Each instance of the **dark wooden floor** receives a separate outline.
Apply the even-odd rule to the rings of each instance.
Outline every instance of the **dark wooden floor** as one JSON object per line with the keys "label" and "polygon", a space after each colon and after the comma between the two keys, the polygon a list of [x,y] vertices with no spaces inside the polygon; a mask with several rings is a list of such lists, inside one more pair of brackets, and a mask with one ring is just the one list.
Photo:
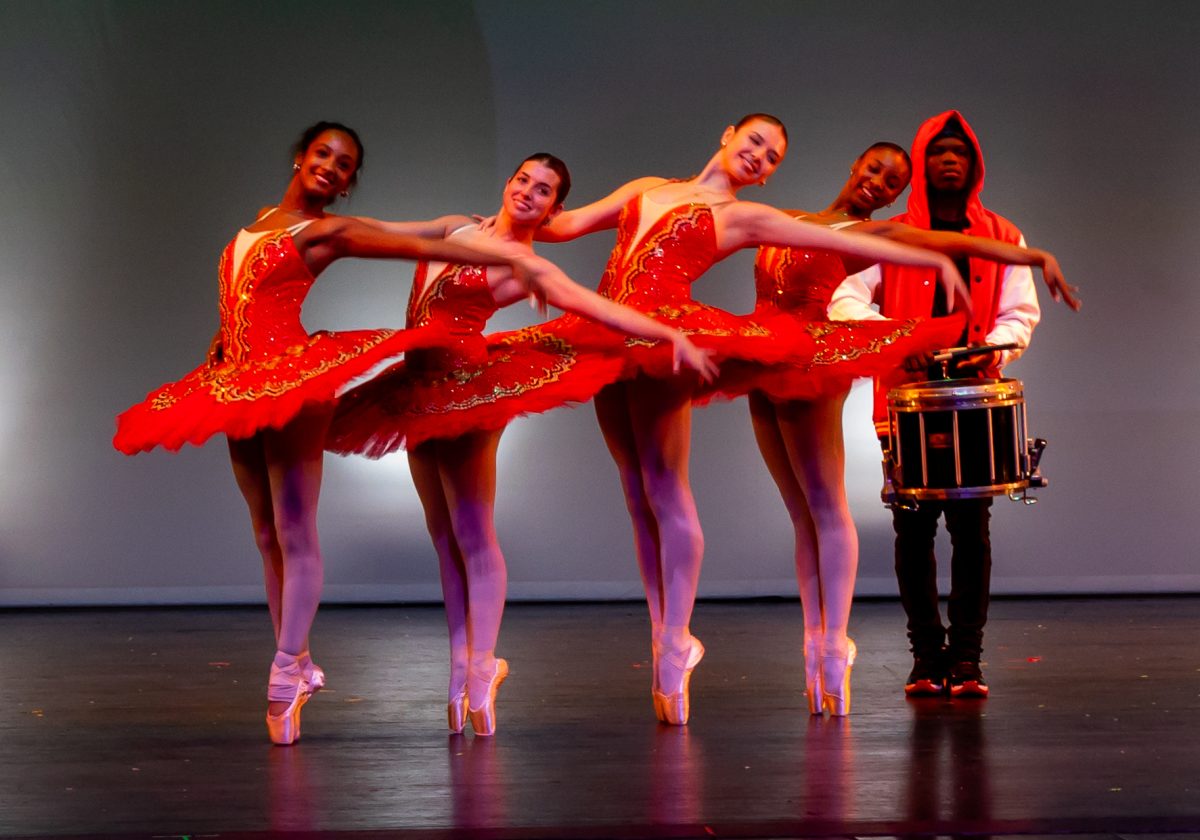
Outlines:
{"label": "dark wooden floor", "polygon": [[313,646],[331,684],[305,708],[303,743],[289,749],[270,746],[263,723],[265,678],[272,650],[265,609],[215,609],[0,612],[0,832],[7,836],[227,836],[278,832],[425,837],[740,837],[970,835],[1200,836],[1200,598],[1147,599],[999,601],[993,604],[985,666],[994,695],[987,701],[906,701],[900,687],[909,667],[899,606],[891,601],[857,604],[853,625],[859,648],[853,715],[846,720],[810,719],[803,704],[798,605],[776,602],[700,604],[693,626],[709,650],[693,681],[693,723],[682,730],[656,725],[649,699],[648,642],[642,607],[631,604],[509,607],[501,642],[513,671],[501,694],[499,735],[488,741],[444,732],[445,644],[441,610],[421,607],[325,609],[318,620]]}

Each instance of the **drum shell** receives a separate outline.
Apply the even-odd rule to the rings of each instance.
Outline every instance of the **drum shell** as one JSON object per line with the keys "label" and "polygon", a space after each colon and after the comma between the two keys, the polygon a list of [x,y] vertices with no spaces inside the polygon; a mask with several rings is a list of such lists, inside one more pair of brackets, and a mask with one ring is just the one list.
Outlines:
{"label": "drum shell", "polygon": [[1029,471],[1026,454],[1026,418],[1022,383],[1014,379],[973,379],[913,383],[892,389],[887,396],[890,421],[889,462],[891,485],[897,495],[918,499],[974,498],[1012,493],[1029,487]]}

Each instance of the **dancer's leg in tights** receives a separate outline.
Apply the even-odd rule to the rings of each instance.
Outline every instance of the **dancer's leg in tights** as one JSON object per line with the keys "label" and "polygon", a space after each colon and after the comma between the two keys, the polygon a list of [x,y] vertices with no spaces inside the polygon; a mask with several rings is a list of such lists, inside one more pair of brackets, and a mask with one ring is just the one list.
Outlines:
{"label": "dancer's leg in tights", "polygon": [[[331,413],[324,409],[304,413],[281,429],[261,431],[255,438],[231,444],[230,450],[236,478],[249,507],[256,540],[264,557],[269,604],[277,591],[277,660],[298,658],[307,652],[309,632],[316,613],[323,584],[323,564],[317,535],[317,509],[322,473],[324,439]],[[273,714],[282,711],[288,704],[273,700],[268,710]],[[274,542],[265,534],[273,522]],[[277,550],[279,562],[273,561]],[[264,499],[269,499],[269,512]]]}
{"label": "dancer's leg in tights", "polygon": [[846,394],[841,394],[809,401],[789,401],[775,405],[759,393],[752,396],[751,409],[760,450],[792,516],[796,539],[796,565],[805,618],[806,633],[820,632],[828,648],[844,649],[858,562],[858,540],[844,488],[845,452],[842,428],[842,411]]}
{"label": "dancer's leg in tights", "polygon": [[[507,572],[494,527],[494,510],[496,479],[496,453],[501,434],[500,430],[472,433],[452,440],[434,441],[417,449],[417,462],[426,461],[413,471],[439,555],[451,637],[453,671],[457,670],[463,637],[466,643],[468,695],[472,698],[484,698],[495,669],[495,650],[506,596]],[[432,466],[436,466],[437,482],[432,481]],[[448,516],[449,530],[444,526]]]}
{"label": "dancer's leg in tights", "polygon": [[[661,649],[676,655],[659,657],[656,682],[668,695],[680,691],[685,670],[682,665],[691,642],[689,626],[697,589],[703,553],[703,539],[688,479],[688,460],[690,448],[692,377],[680,376],[670,380],[641,377],[607,388],[596,408],[603,434],[617,464],[633,522],[639,558],[653,621],[656,616],[655,601],[661,618]],[[647,549],[653,544],[652,536],[657,538],[657,564],[650,565]]]}

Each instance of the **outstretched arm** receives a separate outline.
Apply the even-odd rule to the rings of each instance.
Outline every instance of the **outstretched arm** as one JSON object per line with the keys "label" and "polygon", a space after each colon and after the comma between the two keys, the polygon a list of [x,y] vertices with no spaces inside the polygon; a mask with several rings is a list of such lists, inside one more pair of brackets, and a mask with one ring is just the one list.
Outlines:
{"label": "outstretched arm", "polygon": [[451,214],[433,219],[422,221],[388,221],[365,217],[349,217],[387,233],[410,235],[425,238],[445,238],[458,229],[473,224],[473,220],[468,216]]}
{"label": "outstretched arm", "polygon": [[1056,259],[1050,252],[1041,249],[1025,247],[1023,238],[1019,246],[987,238],[946,231],[931,231],[892,221],[867,221],[854,226],[856,232],[869,233],[914,246],[938,251],[954,259],[973,256],[1013,265],[1039,266],[1042,270],[1043,277],[1053,301],[1061,301],[1077,312],[1081,305],[1077,287],[1067,283]]}
{"label": "outstretched arm", "polygon": [[[675,371],[682,366],[695,370],[706,380],[710,380],[717,374],[717,367],[710,357],[711,352],[696,347],[685,334],[638,311],[604,297],[574,282],[553,263],[532,255],[526,267],[535,277],[535,282],[545,293],[547,302],[563,310],[589,318],[613,329],[638,337],[667,342],[672,345]],[[500,287],[492,290],[499,304],[522,294],[518,289],[514,295],[512,290]]]}
{"label": "outstretched arm", "polygon": [[891,241],[881,237],[845,230],[837,230],[797,219],[766,205],[750,202],[738,202],[722,207],[719,212],[718,245],[722,250],[729,251],[749,246],[768,245],[827,249],[871,262],[888,262],[896,264],[932,268],[937,271],[946,290],[948,300],[958,300],[964,308],[970,309],[969,294],[952,260],[944,254]]}
{"label": "outstretched arm", "polygon": [[479,265],[509,265],[520,269],[529,252],[509,241],[489,238],[474,238],[468,243],[456,239],[425,238],[407,233],[397,233],[353,218],[331,216],[314,223],[297,235],[296,242],[308,265],[320,267],[339,257],[425,259]]}
{"label": "outstretched arm", "polygon": [[604,198],[572,210],[562,210],[545,225],[539,228],[535,236],[538,241],[555,242],[567,241],[595,231],[615,227],[622,207],[634,196],[665,182],[664,178],[647,177],[628,182]]}

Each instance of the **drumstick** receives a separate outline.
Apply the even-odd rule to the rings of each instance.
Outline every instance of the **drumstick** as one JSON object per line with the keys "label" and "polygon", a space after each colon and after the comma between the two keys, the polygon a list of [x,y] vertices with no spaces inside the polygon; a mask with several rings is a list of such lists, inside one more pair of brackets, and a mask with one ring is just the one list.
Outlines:
{"label": "drumstick", "polygon": [[949,360],[1000,351],[1016,349],[1020,346],[1016,343],[1007,343],[998,345],[986,345],[970,347],[963,347],[947,349],[933,355],[932,359],[936,362],[944,362]]}

